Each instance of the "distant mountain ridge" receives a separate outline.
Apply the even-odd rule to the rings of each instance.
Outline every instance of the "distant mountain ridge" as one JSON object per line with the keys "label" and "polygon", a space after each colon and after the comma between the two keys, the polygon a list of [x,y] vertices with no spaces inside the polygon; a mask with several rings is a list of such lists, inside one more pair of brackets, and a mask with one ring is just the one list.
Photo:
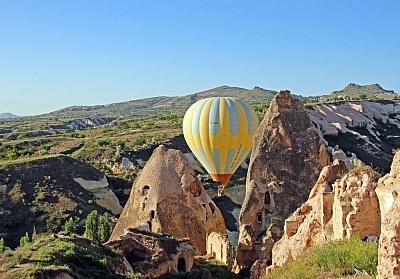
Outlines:
{"label": "distant mountain ridge", "polygon": [[0,113],[0,119],[6,119],[15,118],[19,118],[21,117],[8,112],[5,113]]}
{"label": "distant mountain ridge", "polygon": [[349,83],[344,89],[337,91],[332,92],[330,95],[338,96],[353,97],[357,97],[361,96],[364,98],[389,99],[394,99],[398,98],[399,95],[392,90],[387,90],[382,88],[379,84],[364,85],[360,85],[353,83]]}
{"label": "distant mountain ridge", "polygon": [[278,91],[268,90],[259,87],[255,87],[251,90],[237,87],[232,87],[224,85],[216,88],[184,96],[179,96],[173,97],[165,96],[153,97],[103,105],[87,106],[73,106],[65,108],[52,112],[46,115],[57,116],[108,116],[117,114],[120,115],[142,116],[152,114],[156,112],[160,113],[179,112],[183,112],[193,103],[201,99],[220,96],[223,97],[233,97],[238,98],[250,104],[269,103]]}
{"label": "distant mountain ridge", "polygon": [[[256,86],[252,89],[248,89],[224,85],[215,88],[183,96],[160,96],[115,103],[89,106],[84,105],[72,106],[42,115],[44,116],[57,117],[111,117],[128,115],[135,117],[142,117],[159,113],[175,113],[183,112],[193,103],[201,99],[220,96],[223,97],[233,97],[238,98],[252,105],[269,103],[278,91],[265,89]],[[343,90],[334,91],[327,95],[313,96],[312,98],[319,98],[322,100],[338,98],[353,99],[368,99],[391,100],[400,99],[400,95],[391,90],[383,89],[379,84],[361,85],[350,83]],[[8,117],[1,117],[0,113],[0,118],[10,118]],[[302,98],[302,96],[296,96]]]}

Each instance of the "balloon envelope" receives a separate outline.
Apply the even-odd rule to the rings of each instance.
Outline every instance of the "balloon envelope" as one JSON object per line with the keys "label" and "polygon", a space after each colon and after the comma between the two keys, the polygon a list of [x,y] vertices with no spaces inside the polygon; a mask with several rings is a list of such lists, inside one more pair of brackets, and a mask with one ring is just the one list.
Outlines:
{"label": "balloon envelope", "polygon": [[252,148],[252,139],[259,123],[258,117],[252,107],[241,100],[236,98],[224,97],[214,97],[201,100],[193,104],[187,111],[184,117],[183,124],[183,131],[186,142],[193,153],[214,180],[219,182],[225,186],[233,174],[250,152]]}

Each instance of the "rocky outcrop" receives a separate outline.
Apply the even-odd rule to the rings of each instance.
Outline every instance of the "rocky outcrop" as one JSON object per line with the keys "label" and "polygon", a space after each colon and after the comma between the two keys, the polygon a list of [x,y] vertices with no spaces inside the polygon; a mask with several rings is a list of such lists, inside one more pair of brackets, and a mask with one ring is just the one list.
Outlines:
{"label": "rocky outcrop", "polygon": [[377,190],[382,216],[381,233],[379,242],[378,261],[378,274],[377,278],[381,279],[386,278],[400,278],[400,265],[398,260],[400,256],[400,198],[398,197],[400,184],[400,151],[398,151],[394,157],[390,173],[386,175],[379,180]]}
{"label": "rocky outcrop", "polygon": [[213,232],[208,235],[207,240],[207,254],[212,256],[215,259],[223,263],[227,266],[228,270],[232,268],[232,245],[228,238],[228,237],[229,236],[220,234],[220,233]]}
{"label": "rocky outcrop", "polygon": [[168,236],[155,234],[144,233],[138,230],[132,229],[128,229],[125,234],[121,235],[116,239],[108,242],[105,245],[117,250],[128,262],[134,271],[138,271],[146,278],[156,278],[166,273],[170,273],[177,274],[181,272],[185,273],[190,271],[193,265],[194,256],[196,255],[197,249],[191,244],[189,240],[177,240]]}
{"label": "rocky outcrop", "polygon": [[329,164],[329,156],[324,145],[311,121],[305,108],[299,100],[292,98],[289,91],[280,91],[273,100],[262,121],[253,141],[253,151],[250,161],[246,184],[246,195],[239,218],[239,228],[240,232],[238,250],[234,270],[238,272],[244,269],[249,269],[256,260],[261,259],[271,260],[271,250],[274,242],[279,239],[283,231],[284,220],[298,207],[306,200],[312,187],[315,183],[322,168]]}
{"label": "rocky outcrop", "polygon": [[317,128],[319,133],[326,141],[331,146],[339,145],[339,147],[349,154],[353,153],[367,165],[373,164],[374,167],[379,167],[383,172],[388,172],[393,158],[391,150],[400,147],[400,104],[389,101],[376,102],[363,101],[359,102],[326,103],[307,108],[312,121]]}
{"label": "rocky outcrop", "polygon": [[400,193],[400,150],[395,155],[391,167],[391,171],[383,177],[379,179],[378,184],[376,191],[379,201],[382,220],[390,209],[395,199]]}
{"label": "rocky outcrop", "polygon": [[272,250],[273,260],[272,266],[267,269],[270,270],[274,267],[283,265],[289,261],[294,260],[302,254],[309,248],[318,246],[333,240],[339,240],[357,235],[364,239],[370,236],[378,237],[380,230],[380,215],[378,201],[375,191],[378,179],[378,175],[372,168],[365,166],[356,168],[343,175],[347,171],[343,162],[336,160],[333,166],[328,166],[323,169],[317,182],[311,192],[308,201],[296,210],[293,215],[286,220],[285,225],[285,234],[275,245]]}
{"label": "rocky outcrop", "polygon": [[226,229],[223,218],[219,210],[204,189],[183,153],[177,150],[168,149],[161,145],[156,149],[144,168],[135,182],[128,200],[112,233],[110,240],[115,240],[128,228],[134,228],[144,224],[153,232],[169,234],[178,239],[187,238],[198,248],[200,254],[206,254],[206,237],[212,232],[226,234]]}
{"label": "rocky outcrop", "polygon": [[375,190],[379,176],[370,166],[364,166],[353,169],[338,182],[334,186],[333,219],[333,234],[334,239],[339,240],[344,238],[348,238],[352,235],[357,234],[363,239],[368,236],[378,236],[380,232],[380,212],[378,199]]}
{"label": "rocky outcrop", "polygon": [[86,180],[80,177],[73,178],[78,183],[85,189],[93,193],[95,202],[99,205],[109,210],[114,214],[119,215],[122,211],[122,207],[120,204],[118,199],[115,194],[111,189],[108,182],[105,176],[100,180]]}
{"label": "rocky outcrop", "polygon": [[274,246],[272,252],[274,266],[281,266],[290,260],[295,259],[310,247],[319,245],[333,238],[332,219],[332,210],[334,193],[332,193],[335,181],[341,177],[346,172],[346,168],[343,163],[336,160],[334,165],[324,167],[320,174],[319,178],[311,192],[308,200],[295,211],[294,214],[285,221],[285,232],[282,238]]}

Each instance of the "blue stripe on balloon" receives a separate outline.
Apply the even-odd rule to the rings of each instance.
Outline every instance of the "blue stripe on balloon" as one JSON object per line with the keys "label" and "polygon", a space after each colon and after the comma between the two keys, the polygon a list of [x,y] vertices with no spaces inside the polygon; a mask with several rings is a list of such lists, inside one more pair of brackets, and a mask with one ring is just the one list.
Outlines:
{"label": "blue stripe on balloon", "polygon": [[229,170],[230,168],[235,155],[236,150],[231,148],[231,149],[228,150],[226,161],[224,173],[229,173]]}
{"label": "blue stripe on balloon", "polygon": [[213,135],[217,135],[219,132],[219,111],[220,101],[220,97],[216,98],[215,98],[212,103],[209,114],[209,132]]}
{"label": "blue stripe on balloon", "polygon": [[238,113],[237,108],[233,100],[229,98],[225,98],[226,101],[229,109],[230,128],[230,133],[233,135],[237,135],[239,131],[239,117]]}
{"label": "blue stripe on balloon", "polygon": [[206,171],[210,173],[213,169],[211,166],[210,162],[208,161],[207,157],[203,148],[197,148],[198,155],[199,154],[202,158],[203,159],[198,158],[198,159],[206,170]]}
{"label": "blue stripe on balloon", "polygon": [[254,132],[254,124],[255,124],[253,120],[253,115],[248,105],[241,100],[240,99],[236,99],[242,106],[245,111],[247,120],[248,120],[248,132],[249,134],[253,134]]}
{"label": "blue stripe on balloon", "polygon": [[216,172],[217,174],[220,173],[221,170],[220,165],[220,153],[218,149],[212,149],[212,153],[214,161],[215,166],[216,168]]}
{"label": "blue stripe on balloon", "polygon": [[196,108],[194,112],[191,120],[192,132],[194,135],[198,135],[200,132],[200,121],[202,110],[204,106],[209,99],[204,99],[200,101],[198,102],[200,102],[198,106]]}
{"label": "blue stripe on balloon", "polygon": [[245,159],[249,153],[250,151],[249,149],[245,148],[244,148],[241,153],[238,157],[237,161],[238,163],[236,167],[233,171],[237,171],[236,170],[239,166]]}

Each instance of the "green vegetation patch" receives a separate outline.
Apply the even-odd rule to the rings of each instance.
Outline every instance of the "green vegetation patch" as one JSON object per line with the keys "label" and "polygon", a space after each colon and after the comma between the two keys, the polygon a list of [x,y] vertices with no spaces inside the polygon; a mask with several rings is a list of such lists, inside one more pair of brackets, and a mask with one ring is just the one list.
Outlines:
{"label": "green vegetation patch", "polygon": [[309,249],[306,253],[294,261],[288,263],[282,267],[276,269],[265,278],[267,279],[290,278],[294,279],[299,278],[303,279],[308,278],[340,278],[344,276],[350,276],[356,274],[354,267],[361,271],[365,270],[369,276],[365,278],[375,278],[377,273],[376,268],[378,261],[378,243],[364,242],[356,235],[349,239],[329,243],[321,247]]}

